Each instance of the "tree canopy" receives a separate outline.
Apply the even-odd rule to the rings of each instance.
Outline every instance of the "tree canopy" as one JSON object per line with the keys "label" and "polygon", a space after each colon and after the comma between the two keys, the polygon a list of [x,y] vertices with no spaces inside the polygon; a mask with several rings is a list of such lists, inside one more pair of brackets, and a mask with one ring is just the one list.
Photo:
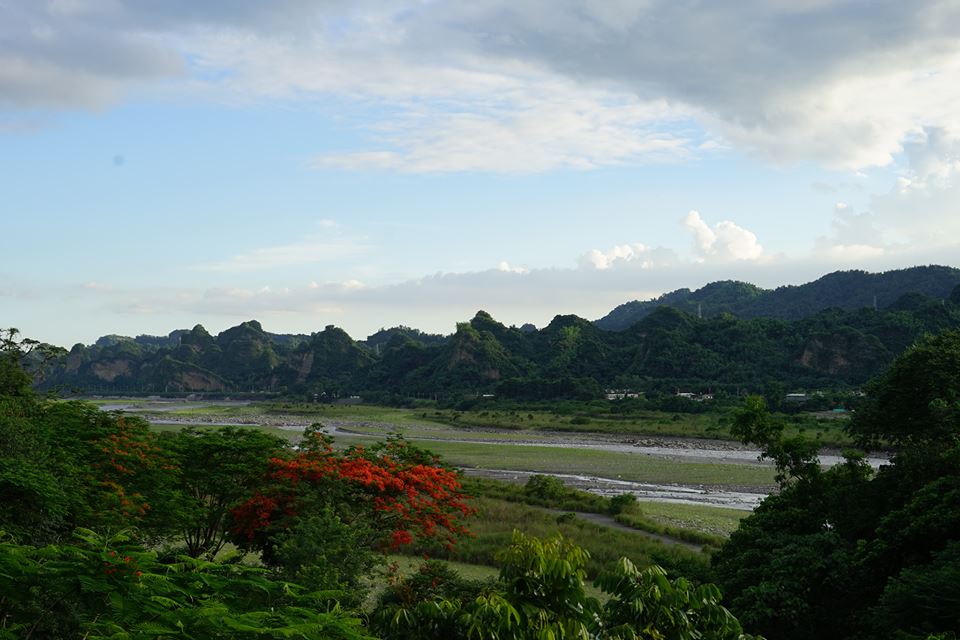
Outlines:
{"label": "tree canopy", "polygon": [[782,439],[777,421],[765,413],[761,399],[751,400],[738,416],[742,436],[764,447],[784,470],[781,493],[766,500],[741,525],[714,559],[714,568],[733,611],[749,627],[775,638],[921,638],[960,630],[956,582],[960,572],[957,549],[960,544],[960,423],[957,418],[960,394],[960,332],[950,331],[923,339],[894,362],[886,373],[871,383],[865,408],[849,424],[849,431],[862,445],[891,448],[892,461],[875,472],[858,456],[850,453],[847,462],[824,472],[815,465],[815,456],[798,456],[794,443]]}

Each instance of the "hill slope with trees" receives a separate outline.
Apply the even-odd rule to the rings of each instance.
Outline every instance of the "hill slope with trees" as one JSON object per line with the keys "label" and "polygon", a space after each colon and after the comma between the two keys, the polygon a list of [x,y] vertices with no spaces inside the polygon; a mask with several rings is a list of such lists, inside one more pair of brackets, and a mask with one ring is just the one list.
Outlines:
{"label": "hill slope with trees", "polygon": [[801,319],[830,308],[852,310],[875,306],[881,310],[896,305],[903,295],[918,294],[926,297],[947,300],[960,282],[960,269],[942,266],[923,266],[877,273],[858,271],[839,271],[828,274],[812,282],[801,285],[782,286],[772,290],[766,290],[745,282],[729,281],[714,282],[694,291],[686,288],[667,293],[653,300],[628,302],[617,307],[595,323],[604,330],[618,331],[627,329],[661,306],[668,306],[694,314],[700,313],[707,317],[728,313],[744,319],[761,317],[791,320]]}
{"label": "hill slope with trees", "polygon": [[[657,306],[627,329],[612,332],[577,316],[558,316],[543,329],[507,327],[482,310],[445,338],[402,327],[380,331],[364,341],[357,341],[333,324],[309,336],[282,336],[267,332],[253,319],[214,336],[199,325],[190,330],[173,332],[166,343],[110,336],[90,346],[77,345],[53,363],[43,385],[84,393],[269,392],[309,398],[330,398],[358,394],[374,399],[388,395],[441,398],[488,394],[510,399],[599,398],[606,387],[650,392],[701,391],[726,392],[759,391],[771,383],[793,389],[841,389],[857,387],[884,370],[895,357],[925,334],[960,327],[960,286],[955,286],[947,297],[933,297],[918,291],[905,292],[884,308],[874,309],[872,304],[849,310],[834,306],[798,318],[742,317],[726,312],[701,317],[670,305]],[[703,289],[713,301],[772,300],[767,293],[748,285],[717,283]],[[958,270],[931,267],[899,272],[902,281],[917,282],[921,273],[938,293]],[[861,278],[855,272],[833,274],[804,287]],[[781,298],[801,299],[800,288],[783,288],[772,292]],[[882,283],[890,274],[865,275]]]}

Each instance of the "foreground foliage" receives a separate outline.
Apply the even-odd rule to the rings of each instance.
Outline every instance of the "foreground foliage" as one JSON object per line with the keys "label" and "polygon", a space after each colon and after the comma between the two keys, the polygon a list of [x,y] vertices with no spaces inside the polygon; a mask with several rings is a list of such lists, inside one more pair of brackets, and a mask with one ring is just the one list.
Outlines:
{"label": "foreground foliage", "polygon": [[761,445],[777,463],[783,488],[779,495],[768,498],[738,529],[715,559],[715,571],[733,609],[747,625],[775,638],[925,638],[929,634],[960,633],[960,610],[957,585],[960,574],[960,331],[927,338],[899,358],[884,375],[870,385],[868,402],[851,423],[850,432],[864,446],[893,446],[892,461],[875,472],[854,454],[844,464],[824,472],[816,463],[815,453],[801,443],[780,437],[780,425],[765,414],[760,400],[750,401],[737,419],[743,437]]}
{"label": "foreground foliage", "polygon": [[206,561],[184,556],[159,559],[155,552],[145,550],[126,532],[105,536],[80,528],[68,543],[37,547],[6,542],[0,543],[0,638],[169,638],[284,638],[361,640],[372,637],[362,628],[360,619],[341,610],[329,594],[312,592],[300,586],[271,579],[268,570],[238,564]]}
{"label": "foreground foliage", "polygon": [[463,582],[434,564],[426,564],[420,573],[395,585],[384,594],[372,618],[373,628],[387,640],[411,640],[425,638],[520,640],[552,638],[622,640],[648,639],[655,640],[729,640],[749,638],[733,615],[721,605],[721,594],[713,584],[695,586],[683,578],[668,579],[665,572],[655,565],[642,570],[623,557],[613,570],[598,577],[597,584],[610,598],[603,604],[585,593],[587,552],[558,535],[543,541],[515,532],[510,546],[499,555],[502,565],[499,579],[491,584]]}

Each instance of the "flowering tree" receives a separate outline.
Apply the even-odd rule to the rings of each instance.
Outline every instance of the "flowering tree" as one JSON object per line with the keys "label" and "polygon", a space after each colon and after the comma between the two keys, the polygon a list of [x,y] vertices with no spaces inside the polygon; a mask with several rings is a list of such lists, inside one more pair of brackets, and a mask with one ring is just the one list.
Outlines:
{"label": "flowering tree", "polygon": [[324,510],[333,510],[344,525],[368,531],[366,542],[369,546],[396,549],[412,543],[415,537],[439,540],[452,547],[459,535],[468,533],[461,520],[475,511],[467,502],[456,471],[440,463],[439,458],[396,437],[371,447],[355,446],[340,452],[334,450],[331,439],[321,433],[316,425],[306,433],[299,452],[291,458],[274,457],[270,461],[267,488],[257,492],[233,510],[233,532],[237,543],[244,547],[260,549],[269,562],[276,536],[295,527],[300,518]]}

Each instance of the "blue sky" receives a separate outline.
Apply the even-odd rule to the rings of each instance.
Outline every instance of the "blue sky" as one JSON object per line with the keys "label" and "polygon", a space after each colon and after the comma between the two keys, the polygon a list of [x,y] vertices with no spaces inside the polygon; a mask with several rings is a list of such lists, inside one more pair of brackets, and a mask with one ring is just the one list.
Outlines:
{"label": "blue sky", "polygon": [[0,322],[39,339],[67,345],[109,334],[163,333],[200,322],[214,333],[251,317],[277,332],[311,332],[333,323],[357,337],[400,323],[444,333],[482,307],[504,322],[545,324],[558,312],[597,318],[619,303],[722,279],[744,279],[767,287],[805,282],[835,269],[884,269],[931,263],[960,265],[960,40],[960,8],[953,2],[755,1],[726,6],[689,0],[368,2],[239,1],[4,0],[0,10]]}

